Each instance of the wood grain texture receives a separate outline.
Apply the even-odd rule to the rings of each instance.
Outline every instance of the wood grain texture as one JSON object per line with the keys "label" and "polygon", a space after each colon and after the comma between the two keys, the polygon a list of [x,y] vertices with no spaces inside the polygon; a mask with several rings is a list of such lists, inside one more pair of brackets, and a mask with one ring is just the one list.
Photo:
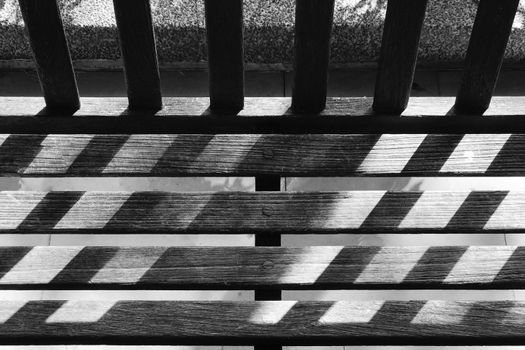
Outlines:
{"label": "wood grain texture", "polygon": [[[255,190],[264,192],[271,191],[281,191],[281,180],[280,176],[263,176],[255,176]],[[281,235],[278,233],[271,234],[255,234],[255,246],[271,247],[272,246],[277,247],[281,245]],[[281,290],[260,290],[255,290],[255,300],[281,300]],[[263,347],[258,347],[254,350],[278,350],[278,348],[267,349]]]}
{"label": "wood grain texture", "polygon": [[118,300],[114,301],[64,300],[1,301],[0,312],[3,321],[0,325],[0,343],[5,344],[41,344],[124,344],[211,345],[391,345],[522,345],[525,341],[525,303],[516,301],[339,301],[333,302],[315,301],[311,302],[279,301],[240,302],[221,301],[203,302],[179,301],[140,301]]}
{"label": "wood grain texture", "polygon": [[56,289],[60,290],[77,289],[212,289],[219,290],[256,289],[256,300],[270,300],[280,298],[280,289],[298,290],[305,289],[461,289],[469,288],[484,289],[525,288],[525,247],[499,246],[367,247],[320,246],[299,248],[284,247],[80,247],[37,246],[33,247],[0,247],[0,289]]}
{"label": "wood grain texture", "polygon": [[292,109],[297,113],[313,113],[322,111],[325,107],[326,103],[329,56],[334,7],[334,0],[296,0],[294,51],[294,74],[292,100]]}
{"label": "wood grain texture", "polygon": [[506,47],[512,28],[515,15],[519,4],[519,0],[500,1],[496,0],[480,0],[478,9],[466,57],[463,77],[456,101],[456,108],[468,113],[477,114],[482,114],[489,106],[498,77]]}
{"label": "wood grain texture", "polygon": [[243,0],[205,0],[205,12],[206,20],[210,85],[210,108],[218,112],[232,111],[236,112],[243,109],[244,103],[244,66],[243,31]]}
{"label": "wood grain texture", "polygon": [[454,97],[414,97],[401,116],[376,113],[372,111],[372,98],[328,98],[326,110],[319,114],[308,114],[298,115],[291,112],[291,98],[246,98],[245,108],[237,113],[215,113],[209,110],[209,98],[164,98],[164,108],[158,112],[128,111],[128,100],[124,98],[83,98],[81,109],[74,114],[74,118],[69,118],[63,113],[43,110],[44,105],[42,99],[31,97],[0,97],[2,108],[0,112],[0,129],[4,133],[78,133],[80,129],[85,133],[119,134],[126,133],[154,133],[158,134],[175,133],[296,133],[333,133],[337,134],[378,133],[525,133],[525,122],[524,113],[525,97],[494,97],[490,107],[484,114],[484,117],[473,120],[471,115],[462,114],[454,110]]}
{"label": "wood grain texture", "polygon": [[0,134],[0,175],[5,176],[193,176],[213,175],[263,176],[259,182],[264,189],[279,190],[280,176],[511,176],[525,175],[525,134],[355,134],[351,135],[333,134],[279,134],[133,134],[111,135],[107,134],[65,135]]}
{"label": "wood grain texture", "polygon": [[419,41],[427,4],[427,0],[389,0],[387,10],[378,65],[378,73],[376,81],[373,107],[375,111],[397,114],[402,113],[407,106],[411,90],[417,59]]}
{"label": "wood grain texture", "polygon": [[34,192],[6,191],[0,193],[0,230],[5,233],[51,232],[56,233],[86,232],[93,233],[146,233],[150,232],[183,233],[286,233],[403,232],[521,232],[525,227],[525,192],[503,191],[447,192],[391,192],[377,191],[280,193],[228,192],[206,193],[136,192]]}
{"label": "wood grain texture", "polygon": [[162,107],[162,103],[160,83],[160,76],[157,58],[157,54],[149,0],[113,0],[115,11],[115,15],[119,33],[120,44],[124,65],[129,103],[129,108],[135,110],[157,110]]}
{"label": "wood grain texture", "polygon": [[60,110],[66,113],[71,113],[78,109],[80,105],[78,90],[60,14],[56,0],[18,0],[36,65],[40,83],[42,88],[47,108],[55,110]]}

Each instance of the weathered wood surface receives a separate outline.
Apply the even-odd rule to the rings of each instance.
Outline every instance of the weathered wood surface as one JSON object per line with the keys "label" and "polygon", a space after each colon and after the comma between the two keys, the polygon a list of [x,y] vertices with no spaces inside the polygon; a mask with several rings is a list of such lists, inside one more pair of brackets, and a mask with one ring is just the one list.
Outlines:
{"label": "weathered wood surface", "polygon": [[[361,134],[357,135],[323,134],[296,135],[292,134],[168,134],[162,135],[154,134],[112,135],[104,134],[72,135],[0,134],[0,175],[7,176],[175,176],[220,175],[251,176],[266,175],[273,179],[277,176],[442,176],[458,175],[475,176],[481,175],[494,176],[525,175],[525,134]],[[275,186],[265,187],[274,190],[279,190],[279,178]]]}
{"label": "weathered wood surface", "polygon": [[[67,113],[71,113],[79,108],[80,104],[78,90],[60,14],[56,0],[19,0],[21,11],[26,27],[37,70],[47,107],[54,110],[58,109]],[[20,108],[24,108],[21,104]]]}
{"label": "weathered wood surface", "polygon": [[236,112],[243,109],[244,101],[244,66],[243,31],[243,0],[205,0],[205,11],[207,35],[209,69],[210,81],[210,109],[220,111],[232,111]]}
{"label": "weathered wood surface", "polygon": [[299,248],[285,247],[86,247],[82,246],[62,247],[39,246],[35,247],[0,247],[0,289],[217,289],[221,290],[240,289],[256,289],[256,300],[270,300],[280,298],[280,289],[462,289],[467,288],[486,289],[525,288],[525,247],[503,246],[362,247],[320,246]]}
{"label": "weathered wood surface", "polygon": [[[271,191],[281,191],[281,180],[280,176],[255,176],[255,190],[264,192]],[[274,247],[279,247],[281,244],[281,237],[280,233],[275,233],[271,234],[255,234],[255,246]],[[255,300],[281,300],[281,290],[259,290],[255,290]],[[254,350],[263,350],[264,348],[259,348]]]}
{"label": "weathered wood surface", "polygon": [[525,303],[514,301],[381,301],[270,301],[248,302],[219,301],[201,302],[179,301],[144,301],[110,300],[100,301],[78,300],[16,300],[0,302],[0,344],[69,344],[88,343],[95,344],[246,345],[327,345],[522,345],[525,341]]}
{"label": "weathered wood surface", "polygon": [[498,77],[506,47],[512,28],[515,15],[519,4],[519,0],[480,0],[479,5],[470,40],[465,62],[465,68],[461,84],[456,101],[456,107],[465,112],[476,114],[482,114],[489,106]]}
{"label": "weathered wood surface", "polygon": [[373,107],[375,111],[399,114],[403,112],[407,106],[411,90],[417,59],[419,41],[425,15],[427,0],[390,0],[388,2],[378,67],[378,73],[376,82]]}
{"label": "weathered wood surface", "polygon": [[120,134],[125,133],[288,133],[335,133],[339,134],[358,133],[525,133],[525,121],[524,114],[525,97],[495,97],[483,118],[479,118],[474,121],[470,115],[456,113],[453,108],[454,97],[414,97],[401,116],[374,114],[372,110],[372,98],[328,98],[326,109],[318,115],[299,115],[291,113],[291,98],[246,98],[245,108],[238,113],[224,114],[209,111],[209,98],[164,98],[164,109],[154,113],[129,111],[127,98],[84,98],[82,108],[74,114],[74,118],[67,118],[65,113],[43,111],[44,104],[41,98],[27,97],[0,97],[0,129],[4,133],[78,133],[80,129],[84,133]]}
{"label": "weathered wood surface", "polygon": [[146,109],[157,110],[161,108],[162,104],[159,69],[149,0],[113,0],[114,4],[116,21],[118,25],[120,44],[124,65],[129,103],[130,109]]}
{"label": "weathered wood surface", "polygon": [[334,7],[334,0],[297,0],[296,4],[294,50],[294,81],[292,97],[292,109],[298,113],[305,112],[309,113],[322,111],[325,107],[326,103],[329,56]]}
{"label": "weathered wood surface", "polygon": [[160,192],[34,192],[6,191],[0,193],[0,230],[5,233],[44,232],[64,233],[81,231],[92,233],[145,233],[150,232],[183,233],[271,233],[404,232],[520,232],[525,229],[525,192],[503,191],[449,192],[387,192],[381,191],[256,193],[252,192],[182,193]]}

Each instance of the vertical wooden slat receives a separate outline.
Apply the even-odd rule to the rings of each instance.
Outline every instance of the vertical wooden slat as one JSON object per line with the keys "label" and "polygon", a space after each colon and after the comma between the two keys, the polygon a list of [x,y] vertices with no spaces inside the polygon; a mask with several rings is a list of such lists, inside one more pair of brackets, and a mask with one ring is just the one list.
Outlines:
{"label": "vertical wooden slat", "polygon": [[[281,178],[278,176],[255,176],[255,187],[256,191],[281,191]],[[270,234],[255,234],[255,246],[281,246],[281,235],[278,233],[274,233]],[[281,300],[281,291],[272,289],[273,290],[255,290],[255,300]],[[283,347],[277,346],[255,346],[253,350],[279,350]],[[270,208],[263,208],[263,215],[268,216],[272,215]]]}
{"label": "vertical wooden slat", "polygon": [[476,17],[471,36],[465,62],[465,68],[460,88],[458,92],[455,105],[456,109],[466,113],[479,114],[483,113],[489,106],[498,77],[506,47],[511,31],[516,11],[520,0],[480,0]]}
{"label": "vertical wooden slat", "polygon": [[419,40],[426,10],[427,0],[389,0],[388,4],[382,40],[382,44],[378,67],[378,73],[375,88],[375,94],[373,108],[376,112],[399,114],[407,107],[416,65]]}
{"label": "vertical wooden slat", "polygon": [[210,84],[210,106],[211,110],[238,111],[244,108],[244,64],[243,41],[243,9],[242,0],[205,0],[205,7]]}
{"label": "vertical wooden slat", "polygon": [[19,0],[21,11],[29,38],[31,48],[33,53],[40,82],[43,92],[47,108],[71,111],[77,110],[80,106],[79,95],[70,55],[60,14],[56,0]]}
{"label": "vertical wooden slat", "polygon": [[319,112],[325,108],[327,91],[327,83],[331,32],[332,28],[334,7],[334,0],[296,0],[296,7],[294,57],[294,81],[292,99],[292,108],[296,113]]}
{"label": "vertical wooden slat", "polygon": [[122,53],[126,78],[129,103],[129,109],[147,109],[156,110],[162,108],[162,103],[160,83],[160,78],[150,4],[149,0],[113,0],[114,4],[116,20],[118,27],[121,51]]}

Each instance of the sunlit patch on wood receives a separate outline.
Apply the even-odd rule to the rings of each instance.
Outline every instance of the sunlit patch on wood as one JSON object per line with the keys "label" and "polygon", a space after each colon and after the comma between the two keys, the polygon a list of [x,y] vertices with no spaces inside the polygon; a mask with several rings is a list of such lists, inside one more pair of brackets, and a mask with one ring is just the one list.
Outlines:
{"label": "sunlit patch on wood", "polygon": [[[49,134],[41,144],[41,149],[26,169],[22,170],[24,174],[31,174],[35,175],[42,174],[65,174],[77,158],[85,149],[89,142],[93,139],[94,135],[57,135]],[[64,141],[68,145],[64,148]]]}
{"label": "sunlit patch on wood", "polygon": [[524,193],[510,191],[505,197],[496,210],[485,225],[484,229],[500,228],[505,229],[513,229],[525,227],[525,214],[524,210],[525,206],[525,197]]}
{"label": "sunlit patch on wood", "polygon": [[0,194],[0,203],[2,203],[2,210],[0,210],[0,229],[16,229],[27,217],[46,195],[46,192],[34,192],[29,195],[14,191],[2,191]]}
{"label": "sunlit patch on wood", "polygon": [[104,227],[121,208],[131,195],[131,193],[119,192],[114,192],[110,194],[103,200],[98,192],[86,192],[63,217],[55,226],[55,229],[100,229]]}
{"label": "sunlit patch on wood", "polygon": [[417,134],[413,135],[407,134],[383,134],[370,151],[357,170],[360,172],[372,174],[377,173],[401,173],[405,167],[425,138],[426,134]]}
{"label": "sunlit patch on wood", "polygon": [[5,300],[7,301],[2,301],[0,308],[0,323],[2,324],[6,322],[14,315],[23,307],[26,305],[27,301],[25,300]]}
{"label": "sunlit patch on wood", "polygon": [[99,321],[116,303],[116,301],[103,301],[69,300],[63,304],[52,314],[46,319],[45,323],[93,323]]}
{"label": "sunlit patch on wood", "polygon": [[120,248],[113,257],[91,278],[90,283],[129,283],[131,284],[139,282],[140,280],[161,257],[167,249],[162,247],[153,247],[147,251],[150,253],[147,255],[133,254],[138,249],[130,248]]}
{"label": "sunlit patch on wood", "polygon": [[482,134],[466,134],[462,139],[440,170],[440,172],[457,173],[478,173],[482,174],[486,172],[489,167],[510,138],[512,134],[492,134],[488,135]]}
{"label": "sunlit patch on wood", "polygon": [[149,137],[146,135],[130,135],[126,142],[118,151],[107,165],[101,173],[106,174],[133,173],[135,172],[147,173],[152,171],[155,167],[160,158],[161,159],[177,137],[176,135],[155,135],[155,137]]}
{"label": "sunlit patch on wood", "polygon": [[466,250],[445,279],[444,283],[461,283],[461,281],[469,281],[469,283],[489,283],[493,281],[500,272],[514,252],[516,247],[478,247],[470,247]]}
{"label": "sunlit patch on wood", "polygon": [[[404,257],[401,264],[399,260],[399,255],[393,255],[391,251],[388,247],[381,247],[378,253],[374,255],[374,256],[370,262],[360,274],[355,282],[358,283],[373,283],[379,281],[387,283],[401,283],[405,278],[414,268],[425,253],[428,248],[422,247],[418,247],[414,249],[408,249],[404,252],[398,252]],[[392,266],[396,266],[396,269],[392,269]]]}
{"label": "sunlit patch on wood", "polygon": [[348,195],[333,199],[331,203],[328,204],[328,217],[324,219],[329,225],[327,226],[346,226],[350,228],[359,228],[369,216],[385,194],[387,191],[355,191]]}
{"label": "sunlit patch on wood", "polygon": [[71,247],[61,250],[61,254],[56,254],[56,251],[51,247],[40,247],[34,247],[14,266],[4,275],[0,279],[0,284],[21,284],[25,283],[42,284],[46,284],[52,281],[84,247]]}
{"label": "sunlit patch on wood", "polygon": [[[468,196],[470,192],[423,192],[421,196],[405,217],[399,226],[401,228],[441,228],[446,227],[449,222]],[[434,214],[438,212],[438,216]]]}
{"label": "sunlit patch on wood", "polygon": [[287,283],[315,283],[317,280],[330,265],[337,256],[342,251],[343,247],[323,247],[320,249],[316,247],[305,247],[296,261],[292,262],[287,269],[279,279],[280,283],[286,284]]}
{"label": "sunlit patch on wood", "polygon": [[436,300],[430,300],[425,302],[424,306],[421,308],[411,322],[413,324],[437,325],[460,324],[465,316],[472,306],[471,304],[457,302],[455,303],[451,303],[446,301]]}
{"label": "sunlit patch on wood", "polygon": [[370,322],[383,305],[385,301],[370,301],[362,302],[340,301],[335,301],[319,320],[319,324],[333,324],[356,323],[366,323]]}
{"label": "sunlit patch on wood", "polygon": [[296,303],[296,301],[264,301],[264,302],[256,304],[256,308],[254,312],[250,315],[249,321],[256,324],[275,324],[279,323],[294,306]]}

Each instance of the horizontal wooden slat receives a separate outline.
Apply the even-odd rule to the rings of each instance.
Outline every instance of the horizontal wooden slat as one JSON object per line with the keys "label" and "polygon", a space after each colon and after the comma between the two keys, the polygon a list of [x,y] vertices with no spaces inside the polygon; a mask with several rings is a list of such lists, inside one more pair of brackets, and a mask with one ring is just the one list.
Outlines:
{"label": "horizontal wooden slat", "polygon": [[391,116],[372,113],[372,98],[330,98],[324,111],[317,118],[310,115],[294,115],[291,110],[291,98],[245,98],[245,109],[234,115],[215,114],[209,110],[209,98],[164,98],[164,108],[154,114],[155,118],[147,112],[134,112],[127,109],[128,103],[126,98],[83,98],[82,108],[74,114],[75,118],[67,118],[55,112],[43,110],[44,104],[42,98],[22,97],[1,97],[0,130],[5,133],[78,133],[80,129],[85,133],[213,133],[380,133],[525,133],[525,121],[524,114],[525,97],[494,97],[490,108],[480,117],[458,114],[453,109],[454,97],[416,97],[411,100],[408,107],[401,116]]}
{"label": "horizontal wooden slat", "polygon": [[525,134],[391,134],[375,135],[309,134],[305,135],[285,134],[168,134],[162,135],[154,134],[112,135],[105,134],[65,135],[0,134],[0,176],[183,176],[222,175],[248,176],[265,175],[294,176],[409,176],[486,175],[490,176],[525,175]]}
{"label": "horizontal wooden slat", "polygon": [[159,232],[184,233],[270,233],[417,232],[518,232],[525,230],[525,192],[503,191],[449,192],[388,192],[380,191],[279,193],[275,192],[259,192],[176,193],[164,192],[7,192],[0,192],[0,232],[46,232],[63,233],[83,231],[94,233],[136,233]]}
{"label": "horizontal wooden slat", "polygon": [[454,289],[475,288],[482,289],[525,288],[525,247],[505,246],[364,247],[321,246],[299,248],[283,247],[50,247],[0,247],[0,289],[221,289],[325,289]]}
{"label": "horizontal wooden slat", "polygon": [[343,301],[327,302],[265,301],[247,302],[215,301],[211,302],[106,300],[102,301],[76,300],[18,300],[0,302],[0,344],[83,344],[128,344],[263,345],[267,344],[286,345],[467,345],[523,345],[525,341],[525,303],[514,301]]}

